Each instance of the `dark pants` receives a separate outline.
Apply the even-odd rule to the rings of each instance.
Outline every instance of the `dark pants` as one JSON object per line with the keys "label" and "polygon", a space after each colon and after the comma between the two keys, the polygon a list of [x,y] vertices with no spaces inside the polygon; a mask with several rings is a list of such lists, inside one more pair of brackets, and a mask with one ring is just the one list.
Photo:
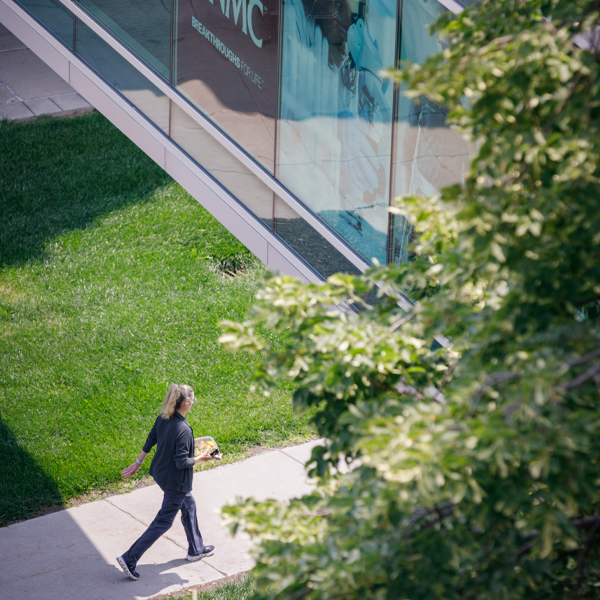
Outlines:
{"label": "dark pants", "polygon": [[134,569],[142,555],[153,545],[160,536],[170,529],[179,510],[181,510],[181,519],[188,541],[188,554],[194,556],[201,554],[205,550],[201,534],[198,527],[195,501],[190,491],[186,493],[174,492],[164,490],[164,497],[162,507],[149,527],[122,557],[130,569]]}

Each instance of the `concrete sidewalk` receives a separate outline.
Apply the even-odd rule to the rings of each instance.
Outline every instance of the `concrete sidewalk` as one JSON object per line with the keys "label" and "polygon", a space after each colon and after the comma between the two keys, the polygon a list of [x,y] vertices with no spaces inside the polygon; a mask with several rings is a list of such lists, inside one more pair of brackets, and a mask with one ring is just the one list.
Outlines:
{"label": "concrete sidewalk", "polygon": [[30,598],[37,600],[121,600],[142,599],[178,592],[185,588],[217,581],[251,569],[253,564],[247,553],[250,543],[248,536],[240,534],[233,539],[222,525],[218,510],[236,496],[285,500],[311,492],[304,466],[313,447],[322,442],[317,441],[270,452],[239,462],[196,473],[194,477],[193,492],[198,508],[199,524],[205,543],[216,545],[215,555],[196,563],[186,562],[187,544],[183,528],[178,517],[173,526],[142,558],[138,565],[140,580],[132,581],[123,574],[115,560],[137,539],[154,518],[162,503],[162,491],[155,485],[37,518],[0,529],[0,597],[8,599]]}
{"label": "concrete sidewalk", "polygon": [[93,107],[6,28],[0,23],[0,119],[17,120],[26,120],[45,115],[52,116],[73,116],[93,111]]}

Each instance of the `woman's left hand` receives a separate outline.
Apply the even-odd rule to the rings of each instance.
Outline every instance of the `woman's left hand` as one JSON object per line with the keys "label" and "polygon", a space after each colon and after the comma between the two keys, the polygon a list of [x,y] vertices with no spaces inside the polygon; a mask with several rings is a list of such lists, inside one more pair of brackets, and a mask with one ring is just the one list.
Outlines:
{"label": "woman's left hand", "polygon": [[210,449],[207,449],[205,452],[195,457],[195,462],[211,460]]}

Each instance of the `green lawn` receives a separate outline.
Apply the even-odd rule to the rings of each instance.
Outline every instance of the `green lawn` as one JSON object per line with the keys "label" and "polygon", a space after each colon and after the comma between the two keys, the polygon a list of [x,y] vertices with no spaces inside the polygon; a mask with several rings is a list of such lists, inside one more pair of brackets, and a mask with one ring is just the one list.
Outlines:
{"label": "green lawn", "polygon": [[[261,269],[249,252],[170,178],[98,113],[73,119],[0,124],[0,478],[0,525],[34,514],[37,510],[98,488],[113,489],[120,476],[119,471],[137,456],[170,382],[193,385],[198,401],[190,417],[196,435],[213,434],[228,459],[239,458],[247,447],[309,438],[305,419],[293,415],[289,390],[282,389],[270,400],[247,393],[254,362],[248,356],[227,354],[216,342],[220,319],[242,319],[252,301],[255,283]],[[245,265],[246,275],[230,278],[218,266]]]}
{"label": "green lawn", "polygon": [[[255,592],[253,579],[246,575],[238,579],[218,586],[206,591],[196,591],[195,599],[199,600],[249,600]],[[166,598],[164,600],[194,600],[194,595],[193,591],[187,591],[177,595]]]}

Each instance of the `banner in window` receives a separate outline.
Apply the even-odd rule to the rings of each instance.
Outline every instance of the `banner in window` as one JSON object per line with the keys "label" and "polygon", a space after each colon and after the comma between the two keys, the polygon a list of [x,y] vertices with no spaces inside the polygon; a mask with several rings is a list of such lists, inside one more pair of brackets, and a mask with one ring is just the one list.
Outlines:
{"label": "banner in window", "polygon": [[275,122],[277,112],[279,0],[179,0],[177,19],[176,68],[176,85],[183,93],[271,172],[274,168]]}

